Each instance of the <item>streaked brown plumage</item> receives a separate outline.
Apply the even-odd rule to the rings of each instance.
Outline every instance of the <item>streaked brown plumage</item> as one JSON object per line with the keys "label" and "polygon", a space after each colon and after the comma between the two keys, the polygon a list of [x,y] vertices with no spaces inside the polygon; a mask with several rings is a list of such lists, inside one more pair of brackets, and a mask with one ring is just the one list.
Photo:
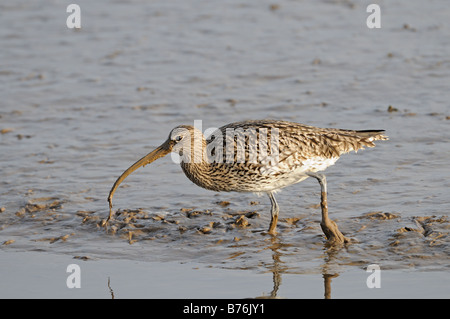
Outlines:
{"label": "streaked brown plumage", "polygon": [[112,197],[119,184],[136,169],[172,152],[180,153],[182,159],[181,166],[187,177],[198,186],[215,191],[226,191],[268,193],[272,206],[272,217],[269,233],[274,234],[278,216],[278,206],[273,193],[284,187],[300,182],[309,177],[314,177],[319,181],[322,191],[322,219],[321,226],[329,241],[340,243],[348,241],[329,218],[326,200],[326,181],[324,175],[317,173],[334,164],[342,154],[368,147],[375,147],[374,141],[388,139],[383,130],[365,130],[361,131],[326,128],[320,128],[286,121],[268,120],[259,120],[232,123],[215,130],[207,140],[201,132],[192,126],[181,125],[172,130],[167,140],[159,147],[135,163],[117,179],[110,192],[108,199],[110,206],[110,219],[112,212]]}

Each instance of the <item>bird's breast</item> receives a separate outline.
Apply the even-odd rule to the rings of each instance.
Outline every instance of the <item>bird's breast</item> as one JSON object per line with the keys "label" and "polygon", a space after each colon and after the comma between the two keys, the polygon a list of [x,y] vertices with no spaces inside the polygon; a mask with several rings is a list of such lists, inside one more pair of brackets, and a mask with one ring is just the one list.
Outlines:
{"label": "bird's breast", "polygon": [[218,191],[259,192],[264,192],[273,191],[302,181],[308,177],[307,173],[321,171],[334,164],[338,158],[313,157],[303,161],[288,161],[277,163],[271,162],[266,165],[251,164],[245,163],[180,163],[185,174],[192,182],[201,187],[209,190]]}

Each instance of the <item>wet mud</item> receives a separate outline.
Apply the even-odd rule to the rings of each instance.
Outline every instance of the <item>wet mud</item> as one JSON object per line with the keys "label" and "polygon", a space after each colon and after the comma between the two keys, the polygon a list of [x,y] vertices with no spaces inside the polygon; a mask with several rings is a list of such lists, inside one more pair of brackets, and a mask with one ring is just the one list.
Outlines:
{"label": "wet mud", "polygon": [[[114,217],[105,224],[105,212],[77,211],[74,216],[64,211],[64,201],[53,197],[32,199],[15,213],[3,210],[1,229],[6,234],[9,228],[19,228],[20,236],[15,230],[10,233],[11,238],[3,241],[2,245],[22,249],[48,249],[73,254],[74,258],[85,260],[103,258],[116,252],[110,248],[103,252],[87,244],[84,248],[79,246],[94,234],[94,242],[100,246],[104,241],[136,247],[143,255],[126,254],[127,258],[150,261],[163,261],[202,262],[209,266],[231,269],[248,269],[264,272],[275,262],[281,264],[283,273],[319,273],[326,267],[326,273],[343,271],[349,267],[365,268],[369,264],[378,263],[385,269],[444,270],[448,268],[450,222],[447,216],[440,215],[403,217],[400,212],[367,212],[349,219],[336,219],[337,223],[351,242],[339,247],[329,247],[319,225],[319,211],[311,216],[302,214],[297,217],[281,217],[278,222],[277,235],[270,235],[267,230],[270,218],[270,212],[256,210],[240,211],[229,208],[230,201],[215,202],[215,207],[209,209],[185,208],[153,212],[143,209],[120,209],[114,213]],[[119,255],[128,249],[121,246]],[[37,229],[46,230],[41,233]]]}

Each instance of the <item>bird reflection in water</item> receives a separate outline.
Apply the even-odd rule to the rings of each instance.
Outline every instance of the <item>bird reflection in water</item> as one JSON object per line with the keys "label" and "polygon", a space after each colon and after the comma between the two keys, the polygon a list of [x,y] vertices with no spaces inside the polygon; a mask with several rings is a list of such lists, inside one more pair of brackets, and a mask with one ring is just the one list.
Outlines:
{"label": "bird reflection in water", "polygon": [[[283,265],[284,263],[281,259],[284,254],[280,251],[284,248],[292,245],[283,243],[280,237],[270,237],[271,244],[266,249],[272,249],[272,256],[273,264],[266,268],[273,274],[273,288],[269,295],[264,295],[256,297],[258,299],[271,299],[284,298],[281,296],[277,296],[282,283],[282,274],[289,272],[289,267]],[[340,249],[336,249],[336,247],[331,247],[328,245],[324,245],[324,263],[321,267],[321,271],[324,285],[324,299],[331,299],[331,285],[332,279],[338,277],[339,273],[333,271],[333,264]]]}

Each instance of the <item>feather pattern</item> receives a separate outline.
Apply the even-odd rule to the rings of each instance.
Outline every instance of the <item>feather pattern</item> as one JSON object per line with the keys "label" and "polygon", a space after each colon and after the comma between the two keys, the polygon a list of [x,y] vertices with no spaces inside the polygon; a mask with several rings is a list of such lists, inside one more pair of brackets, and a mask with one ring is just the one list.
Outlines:
{"label": "feather pattern", "polygon": [[[321,171],[334,164],[342,154],[362,149],[366,147],[375,147],[374,141],[388,139],[383,130],[365,130],[361,131],[330,128],[320,128],[292,122],[272,120],[259,120],[232,123],[221,127],[206,139],[199,130],[191,126],[181,126],[191,132],[191,144],[194,145],[194,135],[201,138],[201,149],[202,159],[198,161],[182,161],[181,166],[187,177],[197,185],[207,189],[216,191],[261,192],[270,192],[300,182],[308,177],[307,173]],[[191,146],[192,158],[194,152]]]}

